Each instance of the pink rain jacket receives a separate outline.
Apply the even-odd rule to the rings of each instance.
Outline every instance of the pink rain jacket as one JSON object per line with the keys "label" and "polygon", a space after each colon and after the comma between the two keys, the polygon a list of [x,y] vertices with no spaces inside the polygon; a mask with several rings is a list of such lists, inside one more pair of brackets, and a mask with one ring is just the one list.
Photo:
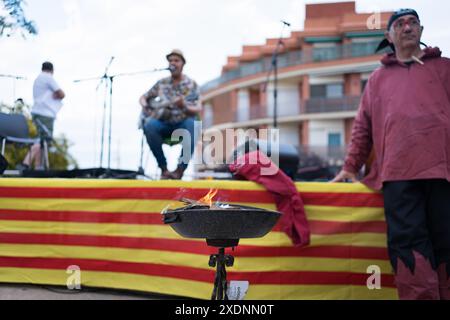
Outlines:
{"label": "pink rain jacket", "polygon": [[437,48],[428,48],[424,50],[425,56],[421,58],[425,65],[416,62],[409,66],[398,61],[394,54],[386,55],[382,60],[383,65],[373,73],[369,80],[363,96],[352,134],[352,138],[345,164],[344,170],[355,173],[361,169],[367,159],[373,147],[375,152],[375,158],[370,173],[362,182],[374,189],[381,190],[383,182],[392,181],[427,179],[450,179],[450,59],[441,57],[441,51]]}

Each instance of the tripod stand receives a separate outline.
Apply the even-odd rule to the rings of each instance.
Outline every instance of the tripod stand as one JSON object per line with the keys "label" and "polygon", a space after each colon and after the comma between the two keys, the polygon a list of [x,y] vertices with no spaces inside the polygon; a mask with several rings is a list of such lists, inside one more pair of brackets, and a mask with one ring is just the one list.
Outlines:
{"label": "tripod stand", "polygon": [[[103,75],[99,77],[88,78],[84,79],[74,80],[75,83],[78,83],[86,81],[100,80],[100,81],[96,89],[96,92],[104,83],[105,87],[105,94],[103,108],[102,133],[101,138],[100,167],[101,169],[103,166],[104,158],[105,140],[106,117],[108,110],[108,105],[109,107],[108,134],[107,157],[107,166],[106,175],[111,178],[111,156],[112,134],[112,128],[113,100],[113,96],[114,80],[119,77],[127,76],[131,76],[169,70],[169,68],[157,69],[127,73],[123,73],[112,75],[108,73],[113,61],[114,61],[115,57],[111,57]],[[143,170],[142,165],[142,159],[141,162],[141,166],[138,173],[141,174]]]}
{"label": "tripod stand", "polygon": [[211,300],[228,300],[227,292],[228,288],[226,267],[233,267],[234,263],[234,257],[230,255],[225,255],[225,248],[220,248],[218,254],[210,256],[209,267],[216,267],[215,281],[214,286],[213,292]]}

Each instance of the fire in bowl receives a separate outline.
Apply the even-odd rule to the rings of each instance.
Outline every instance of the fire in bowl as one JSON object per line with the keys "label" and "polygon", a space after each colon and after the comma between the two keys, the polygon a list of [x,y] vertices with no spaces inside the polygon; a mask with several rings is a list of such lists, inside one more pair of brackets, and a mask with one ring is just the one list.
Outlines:
{"label": "fire in bowl", "polygon": [[180,209],[163,211],[164,217],[164,223],[169,225],[180,235],[186,238],[206,239],[208,245],[214,247],[220,248],[218,254],[210,256],[209,266],[216,268],[216,272],[212,297],[212,300],[228,300],[227,289],[228,288],[226,267],[232,267],[234,263],[234,257],[230,255],[225,254],[225,248],[232,247],[237,247],[240,239],[257,238],[261,238],[270,232],[281,216],[280,213],[252,207],[226,204],[217,202],[213,205],[212,200],[218,191],[211,191],[207,196],[197,201],[186,199],[180,199],[188,205]]}
{"label": "fire in bowl", "polygon": [[164,214],[164,223],[169,225],[180,235],[186,238],[205,239],[209,240],[208,243],[213,243],[213,240],[233,240],[255,238],[259,238],[263,237],[271,231],[281,217],[280,213],[257,208],[219,203],[212,205],[204,204],[200,202],[185,199],[181,200],[190,205],[179,209],[166,211]]}
{"label": "fire in bowl", "polygon": [[227,209],[210,209],[209,207],[190,209],[180,209],[167,212],[164,217],[164,222],[170,225],[180,235],[187,238],[220,239],[225,239],[258,238],[263,237],[270,232],[277,222],[281,215],[280,213],[254,208],[246,207],[229,206]]}

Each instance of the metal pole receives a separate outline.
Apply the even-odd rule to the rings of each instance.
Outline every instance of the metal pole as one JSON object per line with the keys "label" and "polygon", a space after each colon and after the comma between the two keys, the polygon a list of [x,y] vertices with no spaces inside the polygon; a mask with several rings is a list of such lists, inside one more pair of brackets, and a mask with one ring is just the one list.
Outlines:
{"label": "metal pole", "polygon": [[277,54],[273,61],[274,67],[274,128],[276,129],[278,126],[278,54]]}
{"label": "metal pole", "polygon": [[103,110],[102,125],[101,142],[100,161],[100,166],[98,167],[102,168],[103,164],[104,146],[104,139],[106,123],[107,104],[108,84],[105,80],[104,99]]}
{"label": "metal pole", "polygon": [[108,170],[112,169],[111,168],[111,154],[112,134],[112,121],[113,101],[113,86],[114,76],[110,76],[109,78],[110,86],[110,104],[109,123],[109,133],[108,144],[109,142],[108,149]]}

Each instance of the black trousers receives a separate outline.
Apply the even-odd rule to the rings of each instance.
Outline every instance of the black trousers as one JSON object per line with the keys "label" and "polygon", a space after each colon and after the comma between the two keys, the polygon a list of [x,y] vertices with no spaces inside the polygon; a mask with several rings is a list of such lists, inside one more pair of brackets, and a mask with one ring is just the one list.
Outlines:
{"label": "black trousers", "polygon": [[434,269],[444,263],[447,263],[447,273],[450,274],[450,182],[443,180],[419,180],[415,181],[385,182],[383,190],[384,194],[386,219],[388,227],[388,247],[391,264],[397,272],[397,262],[399,258],[414,273],[415,263],[413,251],[418,252],[430,261]]}

